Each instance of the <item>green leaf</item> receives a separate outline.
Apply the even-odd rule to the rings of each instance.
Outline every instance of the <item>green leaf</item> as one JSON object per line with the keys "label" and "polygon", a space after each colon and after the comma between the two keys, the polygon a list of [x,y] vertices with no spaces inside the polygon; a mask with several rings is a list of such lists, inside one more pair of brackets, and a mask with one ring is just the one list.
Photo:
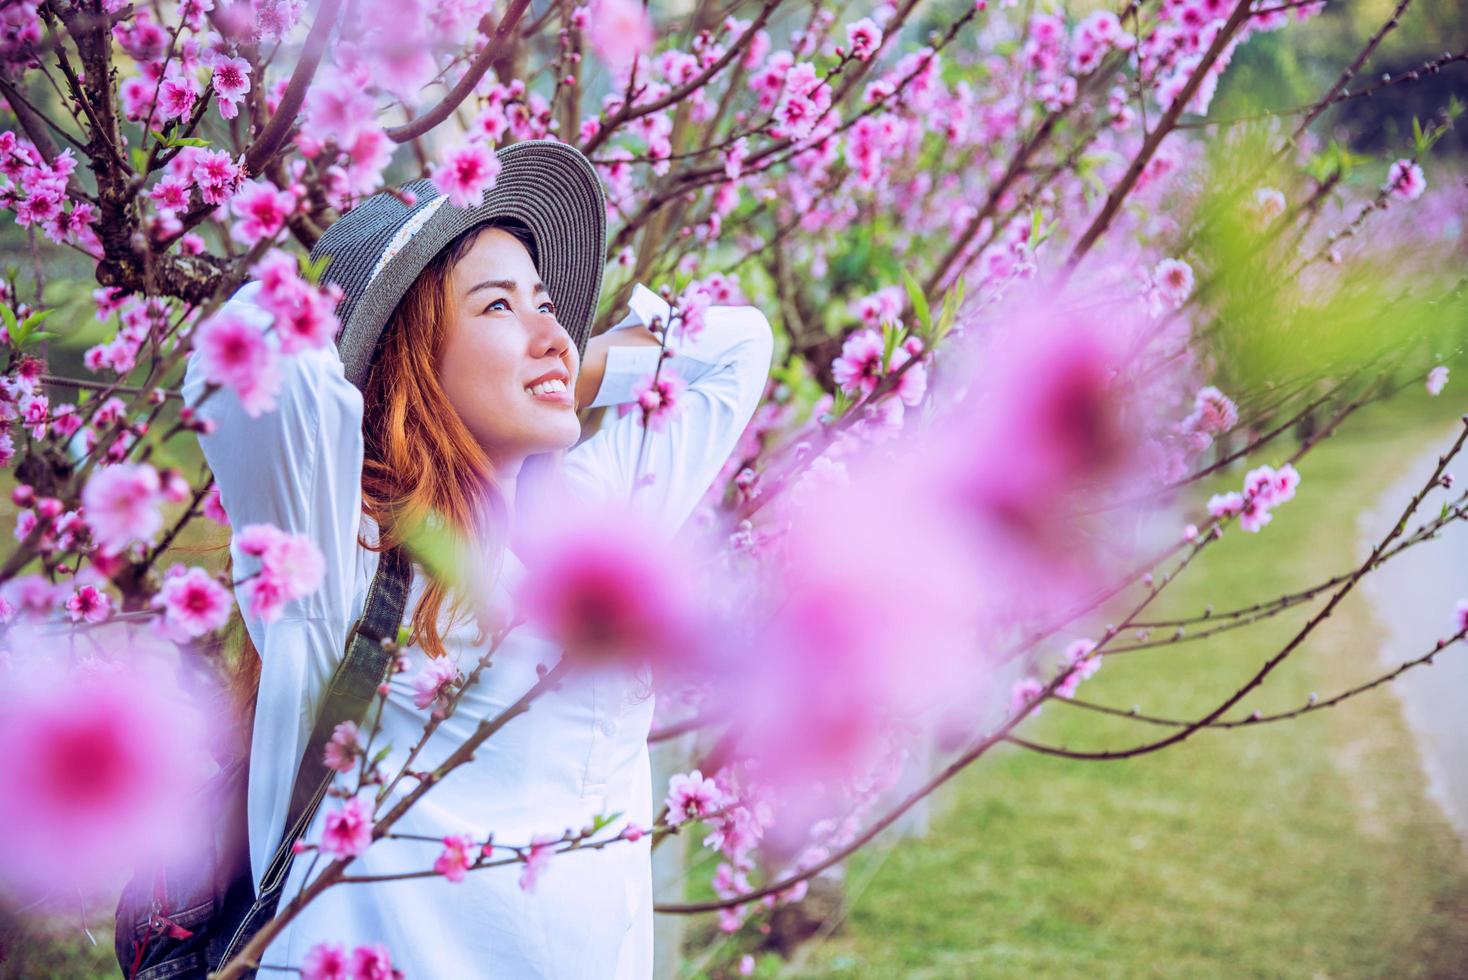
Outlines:
{"label": "green leaf", "polygon": [[1029,241],[1032,247],[1039,241],[1042,230],[1044,224],[1042,211],[1037,207],[1032,207],[1031,222]]}
{"label": "green leaf", "polygon": [[599,815],[593,818],[592,829],[593,834],[603,829],[622,816],[623,811],[617,811],[609,814]]}
{"label": "green leaf", "polygon": [[931,333],[931,311],[927,297],[923,295],[921,288],[908,270],[904,269],[903,276],[906,289],[919,323],[924,334]]}
{"label": "green leaf", "polygon": [[300,266],[301,276],[311,283],[319,285],[332,257],[326,254],[322,254],[314,260],[305,257],[300,260]]}
{"label": "green leaf", "polygon": [[14,342],[18,329],[18,323],[14,312],[8,305],[0,304],[0,319],[3,319],[5,328]]}
{"label": "green leaf", "polygon": [[178,137],[170,135],[162,140],[164,146],[168,148],[185,147],[207,148],[212,144],[206,139],[195,137]]}

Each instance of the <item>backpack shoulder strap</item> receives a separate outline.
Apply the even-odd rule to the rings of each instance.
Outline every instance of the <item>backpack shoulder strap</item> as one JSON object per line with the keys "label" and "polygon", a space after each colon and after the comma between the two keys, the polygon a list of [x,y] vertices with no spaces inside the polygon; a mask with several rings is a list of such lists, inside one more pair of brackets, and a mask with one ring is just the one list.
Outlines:
{"label": "backpack shoulder strap", "polygon": [[280,887],[289,869],[293,843],[305,832],[326,793],[334,773],[324,763],[324,749],[337,725],[346,721],[361,722],[384,680],[392,656],[382,641],[395,639],[403,618],[412,576],[412,561],[403,548],[397,547],[380,553],[378,567],[364,605],[363,613],[348,635],[345,653],[333,676],[317,716],[296,775],[283,837],[260,881],[259,891],[262,895]]}

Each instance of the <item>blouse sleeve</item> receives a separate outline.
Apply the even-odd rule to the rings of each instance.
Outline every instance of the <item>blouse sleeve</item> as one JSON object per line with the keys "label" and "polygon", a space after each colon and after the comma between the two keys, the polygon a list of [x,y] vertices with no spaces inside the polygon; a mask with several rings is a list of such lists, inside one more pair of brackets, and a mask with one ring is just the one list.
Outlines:
{"label": "blouse sleeve", "polygon": [[[296,768],[305,749],[316,708],[341,657],[353,601],[362,461],[362,395],[346,378],[334,346],[282,357],[277,409],[251,418],[231,390],[217,390],[199,409],[215,426],[212,433],[199,439],[233,529],[266,522],[288,532],[306,535],[324,554],[326,573],[320,590],[285,605],[279,618],[267,624],[250,615],[241,590],[236,589],[247,630],[263,662],[252,740],[252,759],[270,763],[251,765],[248,815],[252,865],[257,881],[283,831]],[[255,303],[260,284],[251,282],[238,291],[223,309],[265,327],[272,316]],[[183,389],[186,404],[196,404],[205,387],[197,352],[189,357]],[[258,560],[240,552],[231,542],[236,581],[258,571]]]}
{"label": "blouse sleeve", "polygon": [[[768,320],[757,308],[723,306],[707,310],[704,328],[696,337],[669,344],[675,355],[665,360],[661,371],[671,371],[686,384],[664,429],[648,431],[645,450],[640,410],[606,421],[601,430],[566,454],[566,473],[589,493],[604,497],[628,497],[670,531],[682,525],[717,476],[762,397],[771,363],[774,342]],[[634,389],[657,370],[660,349],[648,346],[614,346],[609,348],[604,378],[592,406],[623,404],[635,400]],[[640,283],[633,292],[630,315],[614,328],[650,324],[655,316],[667,323],[668,306]]]}

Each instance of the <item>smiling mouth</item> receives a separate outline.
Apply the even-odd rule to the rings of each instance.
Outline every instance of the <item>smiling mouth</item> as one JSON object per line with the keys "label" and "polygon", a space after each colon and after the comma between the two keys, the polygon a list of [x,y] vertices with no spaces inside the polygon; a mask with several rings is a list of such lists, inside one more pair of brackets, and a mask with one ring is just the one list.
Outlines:
{"label": "smiling mouth", "polygon": [[571,405],[570,393],[566,383],[559,379],[550,379],[524,388],[525,393],[539,400],[550,402],[556,404]]}

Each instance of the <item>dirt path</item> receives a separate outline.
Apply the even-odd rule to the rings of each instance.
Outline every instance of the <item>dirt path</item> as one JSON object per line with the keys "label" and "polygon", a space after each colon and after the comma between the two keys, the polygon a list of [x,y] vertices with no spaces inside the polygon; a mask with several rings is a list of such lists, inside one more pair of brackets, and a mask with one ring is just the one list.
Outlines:
{"label": "dirt path", "polygon": [[[1456,602],[1468,597],[1468,524],[1457,522],[1446,527],[1438,540],[1412,548],[1364,579],[1361,587],[1388,636],[1379,656],[1387,669],[1426,651],[1437,638],[1453,633]],[[1411,670],[1392,684],[1417,740],[1433,794],[1458,832],[1468,842],[1468,650],[1460,645],[1449,649],[1432,664]],[[1356,532],[1363,542],[1379,538],[1434,467],[1440,446],[1417,458],[1362,516]],[[1438,488],[1425,500],[1410,528],[1437,514],[1451,493]],[[1449,471],[1468,478],[1468,458],[1449,465]]]}

